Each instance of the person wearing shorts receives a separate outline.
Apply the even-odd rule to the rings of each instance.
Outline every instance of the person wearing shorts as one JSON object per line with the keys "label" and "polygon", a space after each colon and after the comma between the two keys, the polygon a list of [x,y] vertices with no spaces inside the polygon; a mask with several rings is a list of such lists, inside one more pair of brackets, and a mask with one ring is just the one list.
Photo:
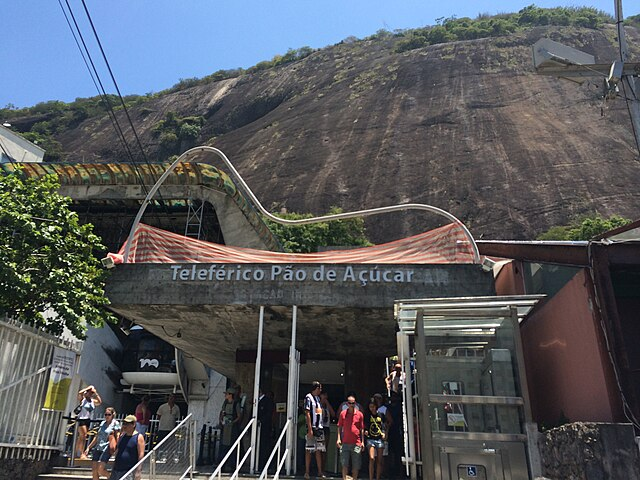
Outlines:
{"label": "person wearing shorts", "polygon": [[309,480],[310,476],[311,456],[315,453],[318,473],[318,477],[322,479],[326,478],[323,472],[322,459],[322,452],[326,451],[326,447],[322,420],[323,414],[323,410],[319,396],[322,390],[322,385],[317,381],[312,382],[312,391],[305,396],[304,411],[307,429],[307,434],[305,440],[305,480]]}
{"label": "person wearing shorts", "polygon": [[375,469],[377,480],[380,480],[383,466],[383,461],[384,441],[386,437],[385,430],[385,416],[379,410],[375,399],[373,397],[369,404],[369,413],[366,418],[365,423],[366,451],[367,449],[369,460],[369,480],[373,480],[374,470]]}
{"label": "person wearing shorts", "polygon": [[364,419],[362,412],[355,408],[356,404],[355,395],[350,395],[347,399],[348,408],[340,413],[338,421],[338,431],[336,444],[340,450],[343,480],[347,480],[350,465],[353,480],[357,480],[358,475],[361,465],[361,459],[363,447]]}
{"label": "person wearing shorts", "polygon": [[121,428],[120,424],[115,418],[116,413],[114,407],[107,407],[104,414],[105,418],[101,423],[96,434],[87,448],[84,453],[85,456],[91,452],[92,466],[92,480],[99,480],[100,476],[109,477],[106,466],[110,459],[112,453],[115,449],[118,434]]}

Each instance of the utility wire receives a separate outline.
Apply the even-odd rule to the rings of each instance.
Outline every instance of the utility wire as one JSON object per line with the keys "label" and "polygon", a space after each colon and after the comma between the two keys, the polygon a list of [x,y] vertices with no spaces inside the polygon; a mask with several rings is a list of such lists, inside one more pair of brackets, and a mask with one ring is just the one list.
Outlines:
{"label": "utility wire", "polygon": [[[137,144],[146,163],[150,165],[148,160],[130,116],[127,108],[122,96],[116,80],[109,63],[96,30],[90,14],[86,5],[85,0],[81,0],[88,20],[90,24],[104,61],[116,90],[129,124],[135,137]],[[152,178],[154,183],[156,182],[156,178]]]}
{"label": "utility wire", "polygon": [[[85,64],[99,96],[103,99],[107,113],[125,152],[129,157],[134,165],[136,165],[123,132],[116,118],[108,97],[100,79],[95,66],[80,31],[74,15],[68,2],[65,0],[71,16],[78,33],[77,35],[60,0],[58,0],[60,6],[62,10],[68,25]],[[144,185],[141,174],[136,170],[140,183]],[[79,34],[85,49],[80,45],[80,41],[77,39]]]}
{"label": "utility wire", "polygon": [[[99,75],[83,36],[68,0],[64,0],[68,9],[75,26],[75,32],[71,25],[62,5],[59,0],[60,5],[66,18],[78,46],[88,68],[93,81],[94,73],[97,80],[94,80],[94,84],[98,88],[98,93],[103,99],[109,115],[116,130],[116,132],[120,138],[125,150],[131,161],[140,183],[145,193],[147,193],[147,189],[142,176],[124,135],[107,94]],[[84,50],[81,48],[76,37],[75,33],[76,31],[82,43]],[[86,62],[85,52],[91,66],[91,69]]]}
{"label": "utility wire", "polygon": [[[110,119],[130,160],[143,191],[146,195],[148,190],[141,172],[127,141],[123,130],[118,120],[112,104],[107,93],[85,41],[77,21],[70,4],[69,0],[65,0],[68,9],[75,26],[75,31],[72,26],[60,1],[58,0],[71,30],[77,45],[83,58],[100,96],[103,98]],[[100,47],[105,63],[106,63],[124,109],[131,128],[135,136],[144,159],[148,167],[151,178],[155,181],[153,170],[145,154],[134,126],[129,115],[107,59],[85,3],[83,0],[83,5],[97,41]],[[160,193],[160,203],[164,208],[166,214],[169,215],[169,211]],[[76,30],[84,48],[81,48],[75,33]],[[90,68],[85,57],[85,51],[91,66]],[[161,225],[160,218],[156,215],[159,225]],[[94,79],[94,73],[97,81]]]}
{"label": "utility wire", "polygon": [[[156,179],[149,161],[140,140],[129,113],[110,65],[95,27],[88,9],[85,0],[81,0],[85,13],[90,24],[104,61],[116,90],[122,106],[141,153],[142,157],[149,169],[149,174],[154,184],[156,183]],[[159,191],[160,202],[165,209],[165,213],[169,214],[168,210],[163,200],[160,192]]]}

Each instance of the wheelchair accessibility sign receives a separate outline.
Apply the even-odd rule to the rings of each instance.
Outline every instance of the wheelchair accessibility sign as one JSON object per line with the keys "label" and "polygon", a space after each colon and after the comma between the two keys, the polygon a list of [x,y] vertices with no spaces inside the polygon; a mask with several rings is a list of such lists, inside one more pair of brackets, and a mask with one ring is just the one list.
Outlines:
{"label": "wheelchair accessibility sign", "polygon": [[471,479],[478,480],[487,480],[487,476],[485,466],[476,464],[475,465],[469,464],[459,464],[457,468],[457,478],[460,480],[467,480]]}

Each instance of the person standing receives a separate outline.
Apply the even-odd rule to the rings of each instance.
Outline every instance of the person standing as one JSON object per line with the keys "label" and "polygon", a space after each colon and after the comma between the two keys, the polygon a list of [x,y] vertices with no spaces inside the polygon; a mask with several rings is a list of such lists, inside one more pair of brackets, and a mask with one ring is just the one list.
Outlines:
{"label": "person standing", "polygon": [[377,480],[380,480],[383,466],[383,461],[384,441],[386,437],[386,430],[385,426],[386,420],[384,414],[380,413],[376,401],[372,398],[369,404],[369,413],[366,417],[365,422],[365,427],[366,447],[369,458],[369,480],[373,480],[375,470]]}
{"label": "person standing", "polygon": [[350,395],[347,399],[348,408],[340,412],[338,423],[338,433],[336,443],[341,452],[342,475],[343,480],[347,480],[350,464],[351,462],[352,478],[356,480],[361,466],[361,455],[363,447],[364,420],[362,412],[356,409],[356,400],[354,395]]}
{"label": "person standing", "polygon": [[241,420],[241,411],[240,402],[235,401],[235,390],[229,389],[225,391],[225,399],[223,403],[219,417],[219,421],[222,431],[218,459],[218,463],[221,462],[239,435],[239,423]]}
{"label": "person standing", "polygon": [[[336,414],[331,404],[328,399],[328,394],[325,392],[321,392],[320,397],[321,404],[323,411],[323,417],[322,419],[324,435],[325,445],[329,445],[331,428],[331,420],[335,418]],[[322,454],[322,461],[325,471],[327,467],[327,452],[325,447],[325,451]]]}
{"label": "person standing", "polygon": [[141,434],[146,441],[145,437],[148,431],[150,423],[151,417],[151,411],[149,407],[150,395],[145,395],[137,406],[135,411],[136,423],[136,431]]}
{"label": "person standing", "polygon": [[[144,457],[145,443],[143,435],[136,430],[136,425],[137,419],[135,415],[127,415],[122,422],[122,433],[118,440],[115,453],[115,462],[111,473],[110,480],[120,480],[130,470]],[[140,467],[135,470],[135,480],[141,479],[141,469]]]}
{"label": "person standing", "polygon": [[170,394],[167,399],[167,403],[162,404],[158,409],[156,413],[159,421],[158,428],[158,441],[160,441],[166,437],[175,427],[176,423],[180,416],[180,410],[179,406],[175,404],[175,394]]}
{"label": "person standing", "polygon": [[318,475],[319,478],[326,478],[323,471],[322,456],[322,452],[326,451],[322,418],[323,411],[320,399],[320,394],[322,390],[322,386],[320,382],[314,381],[310,392],[305,396],[304,411],[307,430],[305,448],[305,480],[309,480],[310,476],[311,456],[315,453]]}
{"label": "person standing", "polygon": [[387,389],[389,396],[397,395],[401,396],[402,392],[403,384],[405,380],[405,374],[402,370],[402,366],[401,363],[395,363],[394,368],[385,379]]}
{"label": "person standing", "polygon": [[385,459],[389,454],[389,446],[388,439],[386,433],[389,432],[393,422],[391,414],[387,414],[388,410],[384,396],[379,393],[375,393],[373,398],[377,406],[377,411],[383,415],[385,419],[385,438],[383,443],[384,445],[382,463],[382,472],[386,471]]}
{"label": "person standing", "polygon": [[116,413],[114,407],[107,407],[104,414],[105,420],[101,422],[97,433],[93,438],[84,453],[85,456],[91,452],[92,464],[92,480],[99,480],[100,476],[108,477],[109,475],[106,469],[106,465],[115,449],[117,440],[117,436],[121,428],[120,424],[115,418]]}
{"label": "person standing", "polygon": [[77,427],[77,438],[75,448],[76,456],[83,460],[88,458],[84,453],[87,435],[95,409],[102,403],[100,396],[93,385],[89,386],[79,391],[77,397],[79,404],[75,411],[79,410],[76,417]]}
{"label": "person standing", "polygon": [[259,452],[259,468],[263,468],[271,452],[272,444],[273,414],[274,414],[275,406],[273,399],[260,390],[258,402],[257,418],[260,425],[260,430],[259,443],[260,447]]}

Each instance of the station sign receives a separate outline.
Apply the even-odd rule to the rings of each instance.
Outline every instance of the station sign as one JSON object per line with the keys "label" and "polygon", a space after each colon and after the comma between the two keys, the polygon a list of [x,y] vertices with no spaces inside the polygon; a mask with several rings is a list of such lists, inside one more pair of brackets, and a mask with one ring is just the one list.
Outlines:
{"label": "station sign", "polygon": [[267,281],[290,282],[321,282],[351,284],[365,286],[370,283],[381,284],[395,284],[410,283],[423,280],[418,278],[417,272],[411,269],[393,267],[360,265],[285,265],[275,264],[271,265],[215,264],[204,266],[200,264],[182,265],[169,265],[171,272],[171,281],[190,282],[260,282]]}

